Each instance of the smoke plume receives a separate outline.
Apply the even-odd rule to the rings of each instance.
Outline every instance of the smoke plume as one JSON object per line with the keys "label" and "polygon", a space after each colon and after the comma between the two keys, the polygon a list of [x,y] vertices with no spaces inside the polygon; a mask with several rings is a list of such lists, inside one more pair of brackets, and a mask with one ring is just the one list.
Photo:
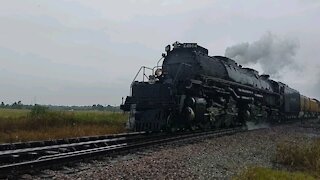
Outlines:
{"label": "smoke plume", "polygon": [[294,56],[299,48],[299,43],[296,39],[281,38],[269,32],[268,32],[258,40],[254,42],[250,43],[246,42],[247,43],[242,43],[226,48],[225,56],[231,58],[235,60],[240,64],[244,65],[251,64],[260,64],[265,74],[269,74],[272,76],[279,76],[279,71],[288,66],[295,66]]}

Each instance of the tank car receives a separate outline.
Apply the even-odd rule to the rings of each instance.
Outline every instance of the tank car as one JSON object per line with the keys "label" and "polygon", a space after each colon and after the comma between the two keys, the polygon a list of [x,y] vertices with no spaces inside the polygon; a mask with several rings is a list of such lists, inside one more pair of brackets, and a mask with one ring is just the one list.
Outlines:
{"label": "tank car", "polygon": [[[121,109],[130,113],[128,126],[131,130],[138,131],[146,130],[149,131],[195,129],[221,128],[235,126],[245,126],[246,122],[251,121],[255,123],[282,121],[290,119],[308,117],[316,117],[319,113],[319,101],[308,99],[297,91],[280,82],[277,82],[269,78],[269,75],[260,75],[256,70],[248,68],[244,68],[233,60],[222,56],[209,56],[206,48],[200,46],[196,43],[182,43],[176,42],[172,45],[166,46],[165,51],[155,67],[151,68],[141,67],[131,85],[131,94],[126,99],[125,103],[121,105]],[[135,81],[140,73],[142,74],[142,81]],[[146,71],[151,71],[151,75],[147,76]]]}

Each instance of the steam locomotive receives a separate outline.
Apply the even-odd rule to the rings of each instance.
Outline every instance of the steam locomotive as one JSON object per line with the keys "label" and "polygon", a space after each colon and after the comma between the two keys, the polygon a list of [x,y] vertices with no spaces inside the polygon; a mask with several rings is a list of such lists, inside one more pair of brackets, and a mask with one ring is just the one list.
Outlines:
{"label": "steam locomotive", "polygon": [[[246,126],[246,122],[252,122],[256,124],[266,122],[270,123],[300,118],[317,118],[320,114],[320,104],[318,100],[309,98],[300,94],[298,91],[291,88],[283,83],[275,81],[269,78],[269,75],[260,75],[256,70],[242,67],[233,60],[222,56],[209,56],[206,48],[200,46],[196,43],[182,43],[176,42],[172,45],[165,46],[165,51],[155,67],[149,68],[145,66],[141,67],[131,85],[131,95],[126,97],[125,103],[122,104],[120,108],[130,114],[128,122],[128,127],[134,131],[153,131],[168,130],[173,131],[187,129],[201,129],[222,128],[240,126]],[[142,74],[142,81],[136,81],[136,78]],[[147,71],[150,71],[151,75],[147,76]]]}

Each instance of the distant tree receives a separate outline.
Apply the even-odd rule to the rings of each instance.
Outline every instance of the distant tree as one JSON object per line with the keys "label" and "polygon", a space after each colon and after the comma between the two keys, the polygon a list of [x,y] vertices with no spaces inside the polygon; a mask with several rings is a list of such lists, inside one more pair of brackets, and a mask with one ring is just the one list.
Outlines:
{"label": "distant tree", "polygon": [[22,109],[23,105],[21,102],[22,101],[17,101],[19,102],[14,102],[11,106],[12,109]]}
{"label": "distant tree", "polygon": [[104,110],[104,109],[103,105],[97,104],[96,109],[99,110]]}
{"label": "distant tree", "polygon": [[10,106],[13,108],[15,108],[17,106],[17,102],[15,102]]}
{"label": "distant tree", "polygon": [[1,102],[1,107],[4,107],[5,106],[4,102]]}
{"label": "distant tree", "polygon": [[23,105],[20,99],[17,104],[17,109],[22,109],[23,107]]}

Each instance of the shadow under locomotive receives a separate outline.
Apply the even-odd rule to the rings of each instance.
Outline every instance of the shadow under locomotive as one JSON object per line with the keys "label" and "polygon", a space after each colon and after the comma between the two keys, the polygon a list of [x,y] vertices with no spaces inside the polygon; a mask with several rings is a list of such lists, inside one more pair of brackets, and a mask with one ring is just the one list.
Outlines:
{"label": "shadow under locomotive", "polygon": [[[247,122],[258,124],[277,122],[300,118],[314,118],[320,115],[320,105],[319,101],[303,96],[297,91],[280,82],[269,79],[269,75],[260,75],[256,70],[248,68],[244,68],[233,60],[222,56],[208,56],[208,50],[194,43],[181,43],[177,42],[173,44],[173,50],[169,44],[165,49],[166,53],[162,53],[162,57],[154,68],[141,67],[131,85],[131,95],[126,98],[125,103],[121,105],[121,109],[130,113],[128,124],[129,129],[136,131],[151,131],[168,130],[172,131],[180,129],[205,129],[220,128],[240,126],[246,126]],[[136,81],[136,78],[142,74],[142,81]],[[148,77],[146,71],[152,72]]]}

